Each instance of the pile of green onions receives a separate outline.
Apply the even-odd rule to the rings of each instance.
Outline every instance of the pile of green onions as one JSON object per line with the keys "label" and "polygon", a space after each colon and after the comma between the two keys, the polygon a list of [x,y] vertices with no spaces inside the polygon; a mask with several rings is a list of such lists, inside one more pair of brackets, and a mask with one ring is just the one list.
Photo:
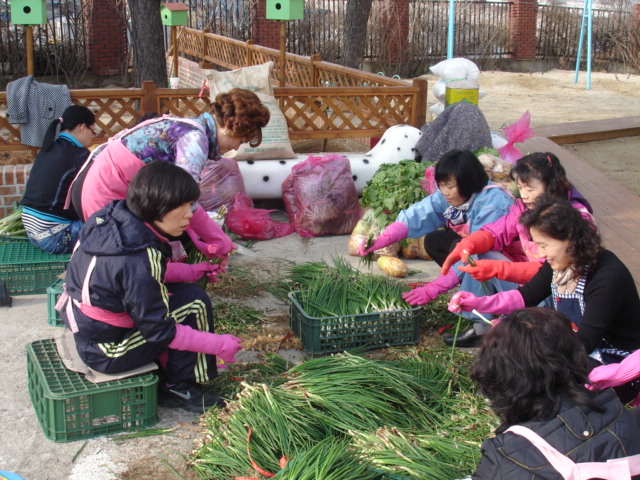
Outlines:
{"label": "pile of green onions", "polygon": [[13,212],[6,217],[0,219],[0,236],[21,237],[26,238],[26,231],[22,222],[22,207],[18,206]]}
{"label": "pile of green onions", "polygon": [[[278,479],[377,479],[382,472],[398,479],[421,478],[456,479],[467,475],[474,469],[479,457],[480,438],[493,428],[494,418],[475,392],[465,375],[448,369],[436,358],[427,359],[419,355],[393,361],[377,360],[346,354],[342,354],[309,360],[291,369],[271,384],[245,385],[239,396],[224,409],[213,411],[204,419],[208,433],[200,446],[192,454],[190,463],[202,478],[226,479],[241,476],[261,479],[260,471],[271,473]],[[424,472],[435,472],[431,477]]]}
{"label": "pile of green onions", "polygon": [[290,290],[299,290],[298,301],[308,316],[316,318],[353,315],[406,309],[411,307],[402,299],[402,293],[408,290],[407,284],[385,275],[365,274],[360,272],[342,258],[333,258],[333,267],[323,262],[310,262],[292,267],[287,284]]}

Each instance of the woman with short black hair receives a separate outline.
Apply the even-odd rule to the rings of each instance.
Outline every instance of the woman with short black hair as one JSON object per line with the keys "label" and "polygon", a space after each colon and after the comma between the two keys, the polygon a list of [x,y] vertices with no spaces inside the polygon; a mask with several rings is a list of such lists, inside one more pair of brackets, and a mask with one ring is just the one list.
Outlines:
{"label": "woman with short black hair", "polygon": [[483,166],[473,152],[466,150],[453,150],[442,157],[441,161],[437,162],[435,166],[435,180],[438,185],[449,181],[455,179],[457,188],[460,196],[467,199],[479,192],[489,183],[489,178]]}
{"label": "woman with short black hair", "polygon": [[216,356],[228,363],[236,361],[234,356],[241,346],[240,339],[233,336],[214,334],[212,307],[206,292],[195,282],[206,276],[213,282],[220,268],[208,262],[193,265],[168,262],[172,252],[167,238],[180,236],[189,225],[200,193],[198,185],[188,172],[170,163],[155,161],[140,169],[129,185],[126,201],[114,201],[90,217],[81,231],[79,245],[68,266],[65,283],[65,294],[69,297],[62,309],[61,316],[73,333],[79,355],[88,366],[102,373],[120,373],[157,361],[162,371],[158,402],[161,406],[178,407],[197,412],[222,403],[220,397],[200,385],[216,377]]}
{"label": "woman with short black hair", "polygon": [[553,448],[576,463],[599,462],[640,454],[640,426],[610,390],[599,393],[589,391],[586,387],[588,369],[588,359],[584,347],[572,331],[570,322],[564,315],[551,309],[527,308],[509,314],[487,333],[473,366],[471,378],[477,382],[483,395],[489,398],[492,408],[502,422],[494,437],[485,441],[482,446],[482,458],[472,478],[476,480],[528,480],[533,478],[558,479],[563,478],[544,455],[525,437],[528,433],[522,426],[538,435]]}
{"label": "woman with short black hair", "polygon": [[[490,181],[480,161],[470,150],[452,150],[443,156],[435,165],[435,178],[438,185],[438,191],[400,212],[395,222],[388,226],[383,233],[374,240],[372,245],[368,248],[363,244],[358,252],[362,256],[406,238],[419,238],[425,235],[424,248],[439,266],[458,242],[488,223],[494,222],[506,214],[513,203],[513,198],[509,192]],[[412,305],[425,305],[440,295],[460,284],[460,288],[481,295],[484,289],[479,282],[455,268],[428,284],[405,293],[403,297]],[[493,292],[516,288],[515,284],[497,279],[489,285]]]}

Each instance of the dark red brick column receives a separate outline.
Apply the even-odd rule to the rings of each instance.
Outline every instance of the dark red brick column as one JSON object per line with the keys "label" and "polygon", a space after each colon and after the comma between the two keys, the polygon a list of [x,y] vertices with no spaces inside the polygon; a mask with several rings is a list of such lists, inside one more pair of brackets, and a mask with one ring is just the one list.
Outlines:
{"label": "dark red brick column", "polygon": [[104,76],[121,74],[125,66],[127,50],[125,17],[124,10],[124,2],[119,2],[115,0],[83,0],[85,11],[87,58],[89,69],[94,75]]}
{"label": "dark red brick column", "polygon": [[381,48],[386,48],[386,56],[390,59],[397,59],[401,61],[406,58],[409,29],[409,0],[395,0],[392,4],[390,11],[388,13],[388,17],[384,16],[382,20],[386,31],[387,44]]}
{"label": "dark red brick column", "polygon": [[515,0],[511,8],[510,35],[513,53],[512,58],[519,60],[534,60],[536,56],[536,25],[537,9],[538,5],[536,0]]}
{"label": "dark red brick column", "polygon": [[631,34],[631,57],[638,59],[640,54],[640,3],[636,3],[633,7],[633,14]]}
{"label": "dark red brick column", "polygon": [[280,22],[276,20],[270,20],[266,19],[266,0],[259,0],[253,3],[253,5],[256,9],[254,13],[256,17],[252,28],[251,37],[258,45],[279,50],[280,48]]}

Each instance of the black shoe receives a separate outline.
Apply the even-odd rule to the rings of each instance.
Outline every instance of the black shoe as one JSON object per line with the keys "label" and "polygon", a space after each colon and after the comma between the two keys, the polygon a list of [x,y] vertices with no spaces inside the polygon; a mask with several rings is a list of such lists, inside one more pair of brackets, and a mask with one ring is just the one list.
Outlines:
{"label": "black shoe", "polygon": [[224,402],[219,395],[206,389],[202,386],[195,383],[182,382],[170,387],[161,384],[158,389],[158,405],[171,408],[182,408],[191,412],[202,413],[215,406],[220,407],[224,406]]}
{"label": "black shoe", "polygon": [[473,325],[466,330],[458,334],[457,338],[452,334],[446,334],[442,336],[443,340],[446,345],[451,346],[454,344],[454,338],[455,340],[455,346],[462,348],[472,348],[477,346],[481,343],[483,336],[478,334],[475,330]]}

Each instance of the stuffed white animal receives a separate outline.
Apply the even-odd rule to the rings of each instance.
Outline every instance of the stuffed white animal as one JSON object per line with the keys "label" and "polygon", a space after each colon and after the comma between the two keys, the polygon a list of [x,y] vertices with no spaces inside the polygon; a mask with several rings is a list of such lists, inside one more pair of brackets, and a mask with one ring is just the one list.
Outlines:
{"label": "stuffed white animal", "polygon": [[[368,181],[373,177],[379,166],[385,163],[397,163],[402,160],[416,158],[417,152],[415,146],[422,133],[419,129],[408,125],[396,125],[387,129],[376,146],[367,153],[340,153],[349,159],[353,177],[358,193],[360,193]],[[273,199],[282,197],[281,184],[291,172],[291,168],[296,164],[308,158],[311,154],[298,154],[297,158],[286,160],[277,160],[239,161],[238,163],[243,179],[247,195],[254,199]]]}

